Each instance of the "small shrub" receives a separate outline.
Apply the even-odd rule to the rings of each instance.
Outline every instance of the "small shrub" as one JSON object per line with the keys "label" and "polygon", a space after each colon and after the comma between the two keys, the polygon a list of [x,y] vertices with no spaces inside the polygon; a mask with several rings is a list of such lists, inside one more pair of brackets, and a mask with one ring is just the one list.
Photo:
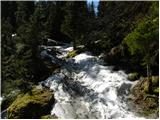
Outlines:
{"label": "small shrub", "polygon": [[159,87],[153,89],[153,93],[159,95]]}
{"label": "small shrub", "polygon": [[159,84],[159,77],[157,76],[152,76],[152,85],[154,86],[158,86]]}
{"label": "small shrub", "polygon": [[138,73],[135,72],[133,73],[128,74],[128,79],[132,81],[137,80],[139,76]]}

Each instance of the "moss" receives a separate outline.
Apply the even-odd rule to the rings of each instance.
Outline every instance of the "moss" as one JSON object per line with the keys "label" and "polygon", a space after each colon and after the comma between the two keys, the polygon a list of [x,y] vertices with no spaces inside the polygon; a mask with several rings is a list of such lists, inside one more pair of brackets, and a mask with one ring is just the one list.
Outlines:
{"label": "moss", "polygon": [[157,96],[159,93],[159,87],[155,87],[151,86],[153,92],[149,93],[149,86],[147,77],[143,77],[145,78],[141,78],[137,84],[133,87],[132,92],[134,96],[133,100],[135,109],[136,111],[137,112],[142,115],[146,117],[147,118],[158,118],[158,110],[156,109],[159,109],[159,97]]}
{"label": "moss", "polygon": [[148,93],[149,91],[149,86],[146,80],[143,85],[143,89],[145,93]]}
{"label": "moss", "polygon": [[59,118],[55,115],[45,115],[40,117],[42,118],[40,119],[57,119]]}
{"label": "moss", "polygon": [[149,116],[152,112],[151,110],[144,110],[143,113],[145,116]]}
{"label": "moss", "polygon": [[139,79],[138,78],[138,73],[135,72],[133,73],[128,74],[128,79],[132,81]]}
{"label": "moss", "polygon": [[142,113],[143,115],[147,117],[155,113],[156,113],[156,111],[152,109],[148,110],[150,109],[144,109]]}
{"label": "moss", "polygon": [[67,55],[66,58],[71,58],[75,57],[78,53],[77,54],[77,50],[72,50],[74,51],[70,51]]}
{"label": "moss", "polygon": [[157,76],[152,76],[152,85],[155,86],[159,86],[159,77]]}
{"label": "moss", "polygon": [[76,50],[70,51],[67,55],[65,59],[68,58],[72,58],[81,53],[86,51],[87,49],[83,46],[77,46]]}
{"label": "moss", "polygon": [[36,118],[36,119],[40,118],[40,116],[44,115],[50,112],[52,105],[54,102],[54,100],[53,93],[48,90],[42,90],[34,88],[34,89],[27,93],[23,95],[24,94],[19,95],[15,101],[11,104],[7,110],[7,114],[8,118],[17,119],[24,119],[29,118],[27,119]]}
{"label": "moss", "polygon": [[148,97],[144,102],[144,107],[143,105],[144,111],[147,110],[151,112],[152,113],[155,111],[158,106],[157,101],[157,99],[156,98]]}
{"label": "moss", "polygon": [[153,89],[153,93],[158,95],[159,93],[159,87]]}

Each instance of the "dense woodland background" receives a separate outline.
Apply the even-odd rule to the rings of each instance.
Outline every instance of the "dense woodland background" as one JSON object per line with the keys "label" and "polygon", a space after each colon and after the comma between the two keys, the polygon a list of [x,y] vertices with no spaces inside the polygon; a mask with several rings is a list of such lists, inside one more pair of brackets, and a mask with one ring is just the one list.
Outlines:
{"label": "dense woodland background", "polygon": [[129,72],[137,72],[141,76],[145,76],[158,75],[159,71],[159,15],[159,8],[158,1],[134,2],[117,2],[112,1],[110,2],[100,1],[99,4],[97,13],[95,13],[93,1],[90,5],[85,1],[71,1],[73,2],[59,1],[55,2],[43,1],[35,2],[31,1],[25,2],[3,1],[1,4],[1,48],[2,68],[2,95],[8,94],[8,93],[17,88],[25,91],[33,84],[37,84],[37,82],[44,80],[51,74],[51,71],[40,58],[38,46],[44,44],[44,39],[49,38],[58,41],[72,43],[76,51],[79,45],[84,45],[86,50],[90,51],[96,55],[104,54],[104,59],[107,64],[116,66]]}

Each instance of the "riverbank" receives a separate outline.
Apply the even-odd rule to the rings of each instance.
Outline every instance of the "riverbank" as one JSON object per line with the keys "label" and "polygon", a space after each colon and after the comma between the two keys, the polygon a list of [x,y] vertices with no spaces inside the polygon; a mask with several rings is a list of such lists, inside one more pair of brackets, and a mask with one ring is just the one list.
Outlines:
{"label": "riverbank", "polygon": [[[67,57],[69,53],[73,50],[73,47],[67,44],[62,46],[55,46],[51,48],[45,47],[45,50],[50,51],[54,48],[59,52],[54,56],[48,52],[43,52],[43,56],[47,56],[54,63],[56,59],[60,67],[49,77],[45,80],[39,83],[41,87],[42,86],[53,91],[55,101],[52,105],[52,110],[50,110],[50,114],[48,118],[52,118],[52,116],[56,116],[58,118],[65,119],[69,118],[76,119],[85,119],[89,118],[99,119],[128,118],[144,118],[147,116],[141,113],[138,113],[138,108],[134,109],[134,104],[135,106],[134,100],[128,101],[132,91],[131,90],[134,86],[138,85],[139,81],[129,81],[128,76],[124,71],[120,70],[114,70],[114,67],[106,65],[103,60],[98,57],[94,56],[89,52],[83,52],[75,55],[71,57]],[[159,116],[151,116],[151,118],[156,118]]]}

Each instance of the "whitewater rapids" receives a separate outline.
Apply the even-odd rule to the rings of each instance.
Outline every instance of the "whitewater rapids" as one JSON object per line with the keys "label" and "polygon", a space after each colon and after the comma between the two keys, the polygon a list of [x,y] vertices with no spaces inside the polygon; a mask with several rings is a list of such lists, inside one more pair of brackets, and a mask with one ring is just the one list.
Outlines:
{"label": "whitewater rapids", "polygon": [[[58,118],[63,119],[95,119],[130,118],[138,118],[130,109],[126,103],[126,97],[129,95],[130,89],[135,82],[131,82],[127,80],[127,75],[124,71],[118,70],[120,71],[113,71],[111,67],[103,65],[103,61],[87,52],[85,52],[67,60],[67,64],[62,67],[60,71],[51,76],[42,82],[47,86],[54,91],[54,95],[56,102],[52,109],[51,114],[55,114]],[[73,50],[73,46],[66,45],[62,46],[53,46],[62,54],[56,57],[61,59],[66,56],[68,52]]]}

